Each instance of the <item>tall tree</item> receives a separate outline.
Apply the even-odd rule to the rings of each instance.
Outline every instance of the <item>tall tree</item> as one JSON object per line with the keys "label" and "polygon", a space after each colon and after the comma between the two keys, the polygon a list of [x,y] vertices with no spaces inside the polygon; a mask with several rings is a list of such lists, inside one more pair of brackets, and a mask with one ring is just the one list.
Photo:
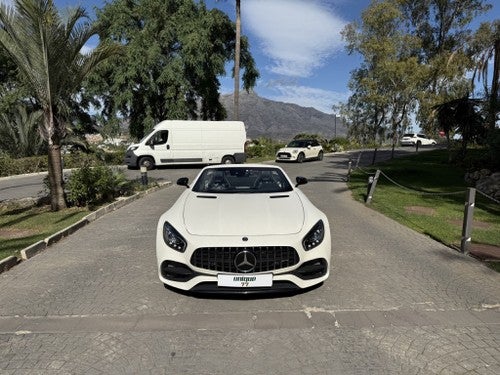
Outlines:
{"label": "tall tree", "polygon": [[[471,52],[474,57],[476,64],[472,80],[474,91],[474,83],[476,76],[479,82],[481,79],[483,83],[485,97],[487,102],[487,123],[490,130],[495,129],[496,122],[500,108],[499,98],[500,92],[500,19],[490,23],[482,23],[474,35],[470,44]],[[493,59],[493,72],[490,86],[488,86],[488,75],[489,71],[488,66]]]}
{"label": "tall tree", "polygon": [[43,113],[43,119],[39,129],[48,146],[48,171],[51,201],[51,208],[55,211],[66,207],[63,186],[63,180],[61,160],[61,141],[66,135],[68,100],[80,90],[83,79],[102,61],[117,53],[117,46],[101,45],[91,53],[83,55],[81,49],[98,30],[82,19],[87,18],[83,8],[78,7],[70,11],[63,22],[52,0],[15,0],[13,6],[0,3],[0,43],[6,50],[16,64],[19,71],[30,89],[30,93]]}
{"label": "tall tree", "polygon": [[470,57],[465,50],[465,43],[472,33],[468,27],[473,19],[492,7],[483,0],[396,0],[405,16],[408,31],[421,40],[421,47],[416,53],[420,63],[425,67],[427,74],[422,78],[421,92],[418,98],[419,102],[419,108],[418,119],[422,128],[429,132],[434,130],[435,125],[432,121],[433,108],[441,103],[467,96],[470,86],[464,74],[473,67]]}
{"label": "tall tree", "polygon": [[[225,64],[233,60],[235,52],[235,28],[229,17],[217,9],[207,10],[204,1],[184,0],[141,0],[135,1],[117,0],[98,11],[98,21],[105,31],[100,36],[102,40],[113,40],[127,46],[127,52],[120,63],[104,64],[88,82],[87,88],[97,95],[101,95],[103,104],[102,115],[109,119],[124,118],[130,122],[130,134],[139,139],[157,123],[164,119],[192,119],[196,118],[220,120],[226,118],[226,112],[219,100],[219,76],[225,75]],[[241,37],[241,66],[245,69],[242,79],[245,89],[253,87],[258,76],[254,61],[249,51],[247,38]]]}
{"label": "tall tree", "polygon": [[402,14],[396,3],[392,1],[372,2],[362,15],[363,25],[359,26],[354,23],[347,26],[343,33],[349,53],[357,52],[362,55],[363,61],[360,68],[354,71],[351,76],[350,87],[356,95],[350,103],[356,105],[361,109],[371,111],[367,115],[365,122],[373,136],[384,136],[386,132],[392,136],[394,146],[399,135],[409,123],[409,117],[416,105],[416,94],[421,73],[421,68],[413,54],[419,46],[419,40],[404,31]]}

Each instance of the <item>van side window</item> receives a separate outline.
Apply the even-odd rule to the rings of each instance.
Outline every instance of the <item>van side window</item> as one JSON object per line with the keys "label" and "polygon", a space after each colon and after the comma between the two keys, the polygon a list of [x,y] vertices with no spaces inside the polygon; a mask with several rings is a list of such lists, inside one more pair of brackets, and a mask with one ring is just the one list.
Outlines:
{"label": "van side window", "polygon": [[168,130],[160,130],[153,135],[148,142],[149,144],[154,145],[159,145],[164,144],[167,142],[168,138]]}

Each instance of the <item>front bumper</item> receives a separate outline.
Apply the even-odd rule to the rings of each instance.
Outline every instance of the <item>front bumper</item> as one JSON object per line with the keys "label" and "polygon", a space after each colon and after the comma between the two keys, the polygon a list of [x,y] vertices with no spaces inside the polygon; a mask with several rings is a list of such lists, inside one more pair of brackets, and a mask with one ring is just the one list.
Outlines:
{"label": "front bumper", "polygon": [[124,164],[128,166],[129,167],[137,167],[137,163],[138,159],[137,155],[131,150],[127,150],[125,156],[124,160]]}
{"label": "front bumper", "polygon": [[[198,244],[191,243],[183,254],[165,246],[162,236],[157,236],[157,262],[159,279],[167,286],[180,290],[200,293],[243,294],[270,293],[308,289],[325,281],[329,276],[329,272],[331,249],[330,233],[326,233],[322,243],[310,251],[302,250],[302,235],[296,235],[295,241],[291,241],[291,246],[286,246],[296,249],[297,259],[289,262],[287,258],[269,259],[269,256],[265,257],[266,267],[257,266],[253,272],[244,273],[232,268],[221,268],[213,264],[229,264],[234,262],[234,255],[230,255],[222,262],[214,261],[202,268],[194,265],[194,259],[193,255],[199,247],[214,245],[207,243],[206,237],[200,238]],[[264,287],[232,287],[218,286],[218,274],[226,274],[248,277],[272,273],[272,285]],[[231,240],[226,238],[226,243],[213,248],[223,250],[225,245],[229,245],[235,255],[240,251],[254,252],[253,246],[243,246],[236,248],[230,245],[235,243],[236,238]],[[276,238],[274,244],[267,238],[266,245],[261,247],[274,247],[282,238]],[[257,260],[263,258],[259,253],[255,252]],[[284,264],[284,268],[280,268],[280,264]]]}
{"label": "front bumper", "polygon": [[299,153],[283,152],[278,152],[276,155],[276,161],[296,161]]}

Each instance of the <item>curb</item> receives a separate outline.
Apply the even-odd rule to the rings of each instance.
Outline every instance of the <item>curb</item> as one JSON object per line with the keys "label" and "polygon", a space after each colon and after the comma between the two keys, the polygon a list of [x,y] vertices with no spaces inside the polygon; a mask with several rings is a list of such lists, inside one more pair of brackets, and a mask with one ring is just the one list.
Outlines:
{"label": "curb", "polygon": [[0,260],[0,274],[7,271],[18,264],[31,258],[45,250],[50,246],[56,243],[62,239],[70,235],[108,213],[116,210],[148,194],[172,185],[170,181],[162,182],[156,186],[140,192],[128,197],[118,197],[116,201],[109,204],[87,215],[79,221],[60,231],[36,243],[25,248],[20,251],[21,259],[20,259],[15,256],[10,256]]}

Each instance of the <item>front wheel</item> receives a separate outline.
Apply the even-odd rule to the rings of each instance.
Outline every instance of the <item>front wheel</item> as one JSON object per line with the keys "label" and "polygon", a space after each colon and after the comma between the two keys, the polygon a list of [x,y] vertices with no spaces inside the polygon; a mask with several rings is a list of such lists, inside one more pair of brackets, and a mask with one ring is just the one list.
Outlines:
{"label": "front wheel", "polygon": [[318,153],[317,160],[321,161],[322,159],[323,161],[323,151],[321,151]]}
{"label": "front wheel", "polygon": [[305,157],[303,153],[300,153],[297,158],[297,162],[300,163],[302,163],[304,161]]}
{"label": "front wheel", "polygon": [[139,159],[139,167],[146,167],[147,171],[148,170],[154,169],[155,165],[154,159],[152,157],[146,156]]}
{"label": "front wheel", "polygon": [[224,164],[234,164],[235,162],[234,158],[231,156],[224,156],[222,159],[221,163]]}

